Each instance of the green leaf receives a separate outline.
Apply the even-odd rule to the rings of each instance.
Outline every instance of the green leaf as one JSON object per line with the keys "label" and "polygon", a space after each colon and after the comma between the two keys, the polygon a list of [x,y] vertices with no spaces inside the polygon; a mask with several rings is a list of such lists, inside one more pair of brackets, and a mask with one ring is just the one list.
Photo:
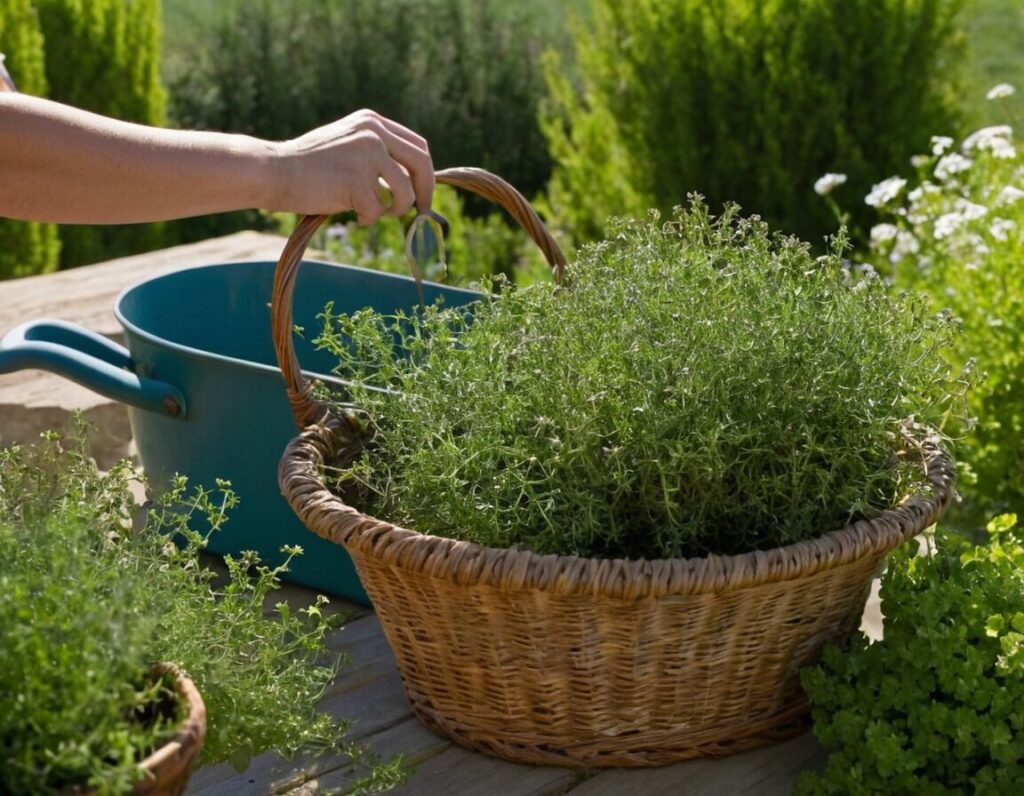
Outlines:
{"label": "green leaf", "polygon": [[1016,513],[1009,513],[1000,515],[990,520],[986,527],[988,533],[994,536],[1004,533],[1015,527],[1018,519]]}

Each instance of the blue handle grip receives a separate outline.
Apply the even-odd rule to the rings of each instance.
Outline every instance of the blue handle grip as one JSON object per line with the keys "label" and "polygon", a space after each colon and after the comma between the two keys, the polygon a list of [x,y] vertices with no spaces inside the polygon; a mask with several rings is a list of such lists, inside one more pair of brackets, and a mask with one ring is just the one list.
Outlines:
{"label": "blue handle grip", "polygon": [[130,353],[123,347],[93,332],[70,323],[54,320],[42,320],[24,324],[13,329],[0,340],[0,374],[27,369],[45,370],[67,378],[113,400],[161,414],[183,418],[186,412],[186,402],[179,390],[166,383],[134,374]]}

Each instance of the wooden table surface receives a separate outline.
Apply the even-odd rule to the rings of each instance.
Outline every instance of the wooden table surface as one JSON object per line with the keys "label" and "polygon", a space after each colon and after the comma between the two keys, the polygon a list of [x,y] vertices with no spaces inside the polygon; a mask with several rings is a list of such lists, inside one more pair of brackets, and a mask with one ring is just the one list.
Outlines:
{"label": "wooden table surface", "polygon": [[[354,721],[352,735],[385,759],[401,753],[412,775],[396,793],[516,796],[571,793],[575,796],[611,796],[756,794],[764,796],[789,793],[799,772],[821,766],[825,755],[810,733],[778,745],[717,760],[699,760],[656,769],[582,772],[566,769],[517,765],[465,750],[431,733],[410,714],[392,655],[374,613],[334,600],[337,608],[356,610],[356,617],[330,636],[330,647],[350,657],[322,701],[323,710]],[[256,233],[239,234],[53,274],[0,283],[0,335],[19,323],[40,318],[56,318],[80,323],[117,340],[121,332],[111,310],[117,295],[128,285],[176,269],[214,262],[277,259],[284,238]],[[0,446],[33,439],[44,429],[62,426],[74,410],[82,410],[99,430],[92,452],[102,467],[133,453],[126,411],[120,406],[51,374],[30,371],[0,376]],[[343,788],[366,773],[341,756],[285,761],[272,752],[254,760],[247,771],[239,774],[227,765],[208,767],[195,774],[186,793],[190,796],[285,793],[295,796],[311,796]],[[294,604],[306,604],[314,595],[303,587],[285,586],[285,596]],[[878,632],[877,601],[871,601],[865,624]]]}

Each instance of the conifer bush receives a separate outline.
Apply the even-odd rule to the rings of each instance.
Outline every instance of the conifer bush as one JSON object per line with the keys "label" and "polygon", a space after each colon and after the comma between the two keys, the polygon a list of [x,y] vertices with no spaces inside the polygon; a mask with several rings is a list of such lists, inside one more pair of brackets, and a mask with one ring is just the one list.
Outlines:
{"label": "conifer bush", "polygon": [[[36,8],[30,0],[0,0],[0,50],[7,55],[6,66],[19,89],[29,94],[44,95],[46,91],[43,38],[40,32]],[[56,270],[59,248],[56,226],[0,218],[0,279],[25,276]]]}
{"label": "conifer bush", "polygon": [[[45,66],[48,98],[118,119],[161,127],[165,122],[166,98],[160,75],[161,39],[162,32],[161,0],[35,0],[46,52]],[[114,226],[62,225],[59,230],[61,241],[60,267],[71,267],[158,248],[167,241],[164,224],[135,224]]]}
{"label": "conifer bush", "polygon": [[552,167],[536,113],[545,85],[538,61],[543,47],[560,41],[560,29],[548,18],[555,15],[540,2],[508,3],[497,0],[373,0],[343,3],[308,0],[239,2],[234,0],[204,18],[203,31],[167,65],[171,115],[178,126],[225,130],[275,139],[288,138],[367,106],[422,133],[429,141],[436,166],[481,166],[502,175],[529,195],[543,188]]}
{"label": "conifer bush", "polygon": [[[654,0],[642,4],[595,0],[587,24],[578,24],[575,36],[579,86],[567,77],[558,58],[549,59],[547,74],[550,96],[543,127],[557,167],[550,190],[551,204],[578,239],[598,239],[608,215],[634,215],[652,206],[667,211],[693,190],[705,195],[713,209],[731,200],[764,217],[772,226],[818,244],[835,226],[831,215],[809,190],[820,175],[831,170],[849,175],[848,195],[864,195],[879,171],[895,171],[926,144],[932,132],[955,130],[958,104],[956,86],[963,56],[958,21],[965,0],[732,0]],[[858,207],[850,220],[861,229],[870,223],[870,214]]]}

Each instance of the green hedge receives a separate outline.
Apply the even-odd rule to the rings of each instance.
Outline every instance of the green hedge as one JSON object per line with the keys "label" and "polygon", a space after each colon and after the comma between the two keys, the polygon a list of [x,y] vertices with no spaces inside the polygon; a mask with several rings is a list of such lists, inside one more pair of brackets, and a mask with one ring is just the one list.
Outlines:
{"label": "green hedge", "polygon": [[418,130],[428,138],[437,166],[479,165],[502,174],[529,195],[543,188],[552,166],[535,113],[545,90],[537,56],[562,34],[561,16],[536,1],[518,4],[487,0],[372,0],[344,3],[310,0],[236,2],[216,12],[202,9],[190,47],[176,30],[179,52],[169,53],[167,67],[171,116],[180,127],[226,130],[279,139],[291,137],[367,106]]}
{"label": "green hedge", "polygon": [[[20,91],[31,94],[46,94],[43,39],[39,27],[36,9],[30,0],[0,0],[0,48],[8,57],[6,66]],[[57,265],[59,246],[55,226],[0,219],[0,279],[25,276],[54,270]]]}
{"label": "green hedge", "polygon": [[[46,47],[46,77],[51,99],[120,119],[152,125],[164,125],[166,100],[160,77],[161,0],[35,0]],[[168,242],[163,224],[148,225],[100,226],[65,225],[61,227],[61,267],[68,267],[158,248]]]}
{"label": "green hedge", "polygon": [[[598,238],[608,215],[637,213],[650,204],[667,211],[693,191],[703,194],[714,208],[732,200],[786,231],[817,242],[836,222],[811,188],[826,171],[847,173],[849,196],[866,195],[876,174],[905,168],[909,157],[924,147],[933,132],[956,130],[956,76],[963,56],[957,21],[965,0],[789,0],[651,0],[642,4],[595,0],[589,24],[576,26],[576,51],[582,84],[572,85],[553,58],[546,73],[552,94],[543,125],[558,167],[552,184],[550,200],[579,238]],[[860,228],[870,222],[865,208],[851,219]]]}

